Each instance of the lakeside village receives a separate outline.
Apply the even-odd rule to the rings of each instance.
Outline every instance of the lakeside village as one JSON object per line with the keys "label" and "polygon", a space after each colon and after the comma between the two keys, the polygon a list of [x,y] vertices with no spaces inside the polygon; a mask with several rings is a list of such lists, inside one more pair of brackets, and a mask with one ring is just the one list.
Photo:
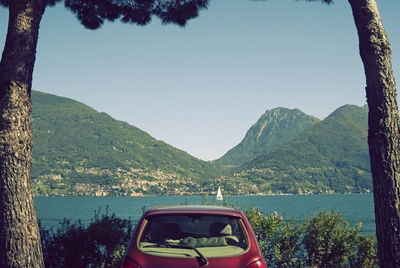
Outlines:
{"label": "lakeside village", "polygon": [[118,168],[114,173],[108,170],[104,170],[97,168],[89,168],[89,169],[65,172],[62,174],[48,174],[33,178],[33,188],[35,196],[135,196],[158,195],[215,195],[219,186],[226,195],[269,195],[308,194],[335,194],[335,192],[329,189],[322,189],[306,190],[299,188],[294,188],[291,192],[273,191],[264,186],[256,184],[242,178],[239,173],[231,176],[224,176],[199,183],[189,178],[185,178],[175,174],[169,174],[158,171],[147,172],[139,169],[132,169],[128,172]]}

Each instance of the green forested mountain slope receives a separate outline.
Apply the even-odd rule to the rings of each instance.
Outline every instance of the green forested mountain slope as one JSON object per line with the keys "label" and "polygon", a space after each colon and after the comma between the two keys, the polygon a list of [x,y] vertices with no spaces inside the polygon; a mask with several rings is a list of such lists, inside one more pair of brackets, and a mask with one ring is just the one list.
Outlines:
{"label": "green forested mountain slope", "polygon": [[[34,141],[32,174],[35,195],[125,195],[198,193],[215,191],[220,185],[224,194],[289,193],[364,192],[372,190],[367,141],[367,107],[348,105],[339,108],[328,117],[321,121],[298,110],[279,108],[267,111],[247,133],[243,141],[220,159],[211,163],[200,160],[161,141],[155,139],[145,132],[126,123],[116,120],[85,105],[73,100],[39,92],[32,91],[33,109],[32,122]],[[222,176],[221,169],[216,169],[217,165],[235,167],[236,173]]]}
{"label": "green forested mountain slope", "polygon": [[297,109],[292,110],[285,108],[274,108],[276,109],[266,111],[260,118],[247,132],[244,139],[236,146],[230,150],[223,156],[214,163],[230,167],[237,167],[255,158],[263,153],[267,153],[279,147],[293,139],[306,129],[320,120],[316,118],[308,115]]}
{"label": "green forested mountain slope", "polygon": [[[335,163],[338,165],[343,162],[369,170],[369,158],[367,144],[367,120],[368,112],[367,107],[359,107],[351,105],[346,105],[338,109],[320,123],[315,125],[302,133],[292,142],[269,154],[262,154],[246,165],[249,167],[274,167],[283,169],[289,166],[297,168],[303,168],[309,166],[322,166],[328,163]],[[302,154],[297,155],[297,152]]]}
{"label": "green forested mountain slope", "polygon": [[[218,171],[209,163],[198,159],[161,141],[155,139],[145,132],[124,122],[118,121],[83,104],[73,100],[39,92],[32,91],[33,108],[32,123],[34,141],[32,176],[41,187],[42,194],[47,194],[51,191],[67,193],[70,191],[74,192],[77,187],[83,191],[85,187],[90,188],[87,184],[109,185],[127,183],[140,183],[143,179],[143,188],[147,188],[144,193],[151,187],[155,190],[161,190],[171,191],[178,182],[182,184],[189,183],[191,187],[199,187],[193,184],[218,175]],[[148,183],[157,180],[164,180],[160,185]],[[95,190],[101,194],[104,189],[96,186]],[[170,187],[166,186],[170,182]]]}
{"label": "green forested mountain slope", "polygon": [[262,154],[246,164],[240,171],[229,177],[233,179],[243,178],[256,184],[260,190],[265,191],[292,193],[300,192],[364,192],[372,189],[367,141],[367,124],[368,108],[351,105],[346,105],[339,108],[323,121],[307,129],[292,141],[271,152]]}

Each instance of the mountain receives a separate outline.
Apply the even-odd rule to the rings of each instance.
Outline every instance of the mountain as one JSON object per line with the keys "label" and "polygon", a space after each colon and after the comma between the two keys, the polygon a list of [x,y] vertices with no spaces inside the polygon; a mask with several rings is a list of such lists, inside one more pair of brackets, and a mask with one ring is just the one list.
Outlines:
{"label": "mountain", "polygon": [[368,110],[367,106],[360,107],[349,104],[339,108],[325,119],[305,130],[293,140],[270,152],[263,153],[243,166],[240,171],[224,178],[232,184],[236,181],[248,181],[260,191],[291,193],[314,193],[337,192],[341,193],[352,192],[364,192],[372,190],[368,148],[367,141],[367,126]]}
{"label": "mountain", "polygon": [[[293,193],[338,193],[367,192],[372,190],[367,141],[367,122],[368,108],[348,105],[339,108],[322,121],[296,110],[277,108],[266,112],[248,131],[243,141],[220,159],[213,162],[205,162],[152,137],[147,133],[124,122],[116,120],[104,113],[100,113],[86,105],[70,99],[33,91],[32,96],[33,107],[32,124],[34,142],[32,172],[34,195],[128,195],[212,193],[220,186],[224,194]],[[235,172],[222,173],[227,167],[234,167]]]}
{"label": "mountain", "polygon": [[194,190],[198,191],[201,183],[210,178],[215,177],[220,174],[213,164],[198,159],[161,141],[155,139],[145,132],[124,122],[116,120],[104,113],[100,113],[86,105],[70,99],[44,93],[33,91],[32,96],[33,107],[32,124],[34,141],[32,175],[34,182],[34,190],[37,195],[52,195],[88,194],[92,195],[125,194],[133,195],[182,192]]}
{"label": "mountain", "polygon": [[266,111],[260,118],[247,132],[244,139],[236,146],[230,150],[223,156],[219,159],[215,161],[215,163],[223,166],[234,167],[240,166],[247,162],[252,160],[261,154],[270,152],[279,147],[285,144],[296,137],[306,129],[320,120],[314,117],[307,115],[296,108],[292,110],[285,108],[274,108],[276,109]]}

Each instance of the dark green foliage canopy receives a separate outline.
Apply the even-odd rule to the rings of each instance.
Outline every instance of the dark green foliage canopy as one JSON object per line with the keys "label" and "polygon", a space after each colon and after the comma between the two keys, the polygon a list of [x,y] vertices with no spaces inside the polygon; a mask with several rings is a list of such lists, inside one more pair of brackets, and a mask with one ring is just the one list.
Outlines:
{"label": "dark green foliage canopy", "polygon": [[128,243],[132,233],[134,226],[133,222],[129,219],[123,219],[118,217],[114,214],[109,214],[107,207],[105,213],[100,214],[100,207],[87,227],[80,221],[73,223],[68,219],[64,218],[59,227],[54,232],[53,228],[48,229],[42,225],[40,229],[41,239],[43,248],[45,265],[52,268],[63,267],[117,267],[125,251],[125,247]]}
{"label": "dark green foliage canopy", "polygon": [[[164,24],[172,23],[184,26],[188,20],[197,17],[200,9],[207,8],[208,0],[124,0],[47,0],[47,5],[52,6],[63,1],[66,8],[74,13],[79,21],[88,29],[97,29],[106,21],[112,22],[119,19],[122,23],[130,23],[140,25],[144,25],[148,24],[153,16],[159,17]],[[0,0],[0,4],[4,6],[9,6],[9,0]]]}
{"label": "dark green foliage canopy", "polygon": [[376,236],[363,234],[361,231],[361,223],[354,227],[351,227],[348,221],[342,218],[341,213],[322,211],[315,213],[313,217],[302,219],[292,218],[287,220],[277,214],[263,215],[259,209],[253,207],[245,211],[247,218],[248,218],[259,241],[260,246],[269,267],[378,267],[376,253]]}

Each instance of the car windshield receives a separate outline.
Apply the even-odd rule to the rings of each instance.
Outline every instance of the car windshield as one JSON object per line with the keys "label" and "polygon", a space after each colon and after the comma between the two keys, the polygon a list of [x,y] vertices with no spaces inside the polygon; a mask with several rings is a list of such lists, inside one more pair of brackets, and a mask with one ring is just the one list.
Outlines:
{"label": "car windshield", "polygon": [[246,251],[248,247],[248,236],[244,225],[241,219],[236,217],[221,215],[211,215],[192,214],[188,215],[180,215],[154,216],[147,219],[138,242],[139,249],[148,254],[160,256],[189,258],[196,257],[200,254],[207,258],[232,256],[239,255]]}

